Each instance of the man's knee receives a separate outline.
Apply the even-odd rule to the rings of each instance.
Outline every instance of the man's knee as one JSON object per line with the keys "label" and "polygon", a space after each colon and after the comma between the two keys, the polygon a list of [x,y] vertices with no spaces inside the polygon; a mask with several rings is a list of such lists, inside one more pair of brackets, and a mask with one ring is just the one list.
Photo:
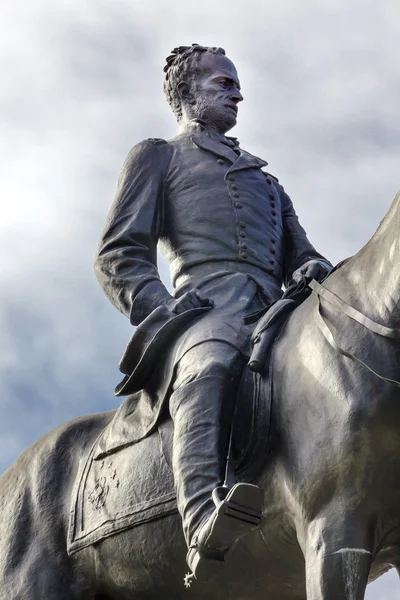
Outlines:
{"label": "man's knee", "polygon": [[235,348],[227,343],[219,342],[206,342],[190,349],[178,362],[176,373],[174,389],[191,382],[205,377],[209,377],[227,379],[233,379],[240,374],[243,363],[243,358],[240,352]]}

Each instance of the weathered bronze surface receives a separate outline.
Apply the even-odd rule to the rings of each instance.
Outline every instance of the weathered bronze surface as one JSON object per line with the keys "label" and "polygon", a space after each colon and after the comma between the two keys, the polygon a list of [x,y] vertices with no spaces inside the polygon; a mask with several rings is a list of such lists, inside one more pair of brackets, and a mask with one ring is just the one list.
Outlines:
{"label": "weathered bronze surface", "polygon": [[[396,483],[400,475],[400,391],[332,349],[318,325],[319,300],[314,292],[290,316],[277,336],[270,359],[270,378],[260,377],[272,387],[272,415],[266,451],[252,484],[262,491],[263,518],[260,525],[235,541],[245,531],[240,524],[230,540],[229,525],[222,519],[222,539],[231,541],[217,557],[223,567],[209,584],[184,578],[186,545],[193,545],[189,567],[217,562],[198,544],[199,526],[215,519],[215,488],[224,482],[230,430],[238,389],[252,351],[252,333],[265,310],[282,296],[281,284],[325,277],[332,265],[314,249],[299,223],[291,201],[278,180],[265,171],[266,162],[242,150],[237,140],[224,135],[235,125],[242,96],[237,70],[221,49],[178,47],[167,60],[165,92],[179,123],[179,134],[170,141],[148,139],[131,149],[121,174],[117,193],[101,239],[95,266],[100,283],[113,303],[137,326],[120,365],[125,377],[116,391],[129,395],[118,412],[87,416],[59,427],[28,449],[0,479],[0,589],[5,599],[103,600],[177,598],[220,600],[363,600],[367,581],[400,564],[399,494]],[[399,328],[399,283],[397,254],[400,207],[399,194],[376,234],[362,250],[328,277],[324,286],[362,314],[387,327]],[[380,337],[321,299],[321,312],[340,344],[388,379],[400,380],[399,340]],[[67,555],[67,531],[74,532],[78,513],[83,533],[91,518],[115,524],[121,515],[107,514],[108,506],[126,507],[133,496],[129,525],[107,530],[109,536]],[[146,485],[145,447],[154,474],[158,460],[163,472],[172,468],[179,514],[171,504],[171,477],[162,477],[156,487]],[[155,257],[158,242],[170,265],[175,294],[171,295],[160,280]],[[87,523],[73,504],[82,477],[87,483]],[[173,421],[173,444],[160,431],[163,453],[157,428],[170,414]],[[119,461],[123,451],[135,467],[133,477]],[[251,508],[251,494],[228,510]],[[154,498],[168,498],[168,511],[155,507]],[[150,518],[140,520],[141,501]],[[89,454],[98,464],[89,472]]]}
{"label": "weathered bronze surface", "polygon": [[[224,136],[236,123],[239,103],[243,100],[237,71],[222,49],[193,46],[176,49],[167,61],[164,90],[180,124],[178,136],[170,141],[148,140],[134,147],[125,163],[117,194],[101,239],[96,265],[99,281],[112,302],[140,328],[136,331],[122,362],[126,375],[117,393],[128,393],[145,387],[161,350],[176,355],[162,375],[162,388],[167,390],[169,411],[174,423],[173,467],[178,503],[188,547],[188,565],[198,579],[206,580],[223,563],[231,544],[255,524],[250,516],[262,510],[261,492],[247,484],[228,493],[226,503],[240,503],[244,518],[225,518],[222,505],[217,512],[213,491],[223,485],[230,426],[235,405],[235,392],[250,352],[252,325],[246,325],[246,317],[264,308],[279,298],[283,281],[288,282],[304,273],[326,276],[330,266],[309,242],[284,189],[273,177],[261,170],[267,163],[241,150],[238,141]],[[158,240],[170,266],[175,291],[172,298],[158,276],[155,259]],[[191,314],[197,320],[182,333],[177,329],[182,317]],[[157,399],[161,408],[167,394],[158,393]],[[168,323],[169,335],[160,336]],[[171,384],[165,389],[165,379]],[[146,335],[149,341],[144,350]]]}

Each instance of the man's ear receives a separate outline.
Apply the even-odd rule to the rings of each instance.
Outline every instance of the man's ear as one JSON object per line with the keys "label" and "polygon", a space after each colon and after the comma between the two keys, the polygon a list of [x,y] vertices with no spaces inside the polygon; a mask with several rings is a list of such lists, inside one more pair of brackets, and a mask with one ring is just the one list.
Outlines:
{"label": "man's ear", "polygon": [[195,103],[195,99],[192,93],[191,92],[191,87],[189,83],[185,82],[180,82],[177,87],[178,93],[183,103],[184,103],[193,105]]}

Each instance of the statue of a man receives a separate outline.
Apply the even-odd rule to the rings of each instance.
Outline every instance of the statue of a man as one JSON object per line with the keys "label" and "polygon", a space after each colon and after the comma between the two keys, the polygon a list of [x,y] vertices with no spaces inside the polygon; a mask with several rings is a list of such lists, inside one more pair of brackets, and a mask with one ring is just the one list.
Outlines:
{"label": "statue of a man", "polygon": [[[251,352],[250,337],[254,325],[245,324],[244,317],[263,309],[282,296],[282,285],[306,275],[320,280],[332,267],[312,246],[299,222],[290,199],[277,179],[262,170],[266,162],[242,150],[237,139],[224,135],[236,125],[239,103],[243,100],[237,71],[222,49],[196,45],[176,48],[167,59],[164,91],[179,124],[178,135],[169,141],[150,139],[137,144],[129,154],[121,174],[117,194],[101,239],[96,262],[97,277],[113,304],[145,332],[153,326],[155,314],[163,322],[203,309],[204,314],[191,322],[184,332],[171,337],[166,354],[173,352],[174,359],[167,395],[170,414],[174,423],[173,466],[178,506],[188,547],[187,563],[196,577],[206,581],[221,563],[226,552],[240,535],[249,530],[246,515],[259,511],[262,505],[261,491],[255,486],[239,482],[231,490],[220,488],[223,482],[228,438],[238,384]],[[157,242],[170,265],[174,291],[172,296],[160,279],[156,264]],[[227,517],[226,506],[237,506],[244,520]],[[162,357],[156,355],[153,366],[155,370]]]}

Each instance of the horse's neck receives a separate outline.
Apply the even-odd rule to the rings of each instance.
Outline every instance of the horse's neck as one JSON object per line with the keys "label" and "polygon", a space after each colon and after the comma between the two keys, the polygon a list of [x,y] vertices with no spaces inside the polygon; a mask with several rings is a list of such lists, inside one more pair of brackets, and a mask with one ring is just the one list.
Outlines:
{"label": "horse's neck", "polygon": [[400,326],[400,191],[395,198],[387,214],[381,223],[376,232],[366,245],[327,280],[327,287],[344,300],[371,318],[394,327]]}

